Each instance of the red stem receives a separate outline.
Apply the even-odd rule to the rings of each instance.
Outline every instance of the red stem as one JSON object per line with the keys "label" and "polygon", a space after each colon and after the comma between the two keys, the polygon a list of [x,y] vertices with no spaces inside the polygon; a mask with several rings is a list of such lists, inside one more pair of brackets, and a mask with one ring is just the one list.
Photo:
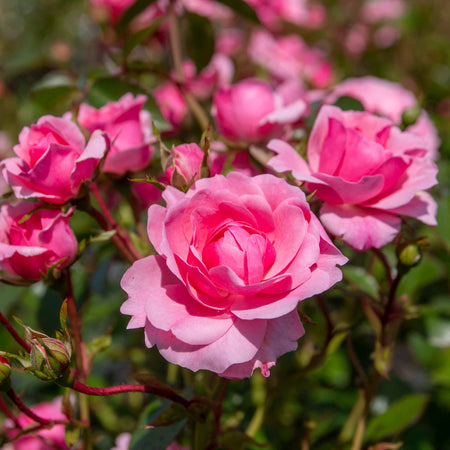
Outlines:
{"label": "red stem", "polygon": [[31,350],[31,347],[17,332],[13,327],[6,317],[0,312],[0,323],[2,323],[15,340],[25,349],[28,354]]}
{"label": "red stem", "polygon": [[6,393],[8,396],[12,401],[22,412],[35,421],[44,426],[47,426],[49,425],[54,422],[49,420],[41,417],[37,415],[24,404],[14,391],[13,389],[9,389]]}
{"label": "red stem", "polygon": [[131,241],[129,237],[117,223],[108,208],[102,197],[96,184],[92,183],[91,189],[95,197],[106,220],[111,228],[112,229],[116,230],[117,234],[124,243],[130,253],[134,259],[134,261],[139,259],[142,257]]}
{"label": "red stem", "polygon": [[7,405],[4,401],[3,398],[0,397],[0,409],[2,410],[6,417],[7,417],[13,422],[16,427],[17,428],[21,429],[22,427],[19,422],[17,418],[14,415],[9,409]]}
{"label": "red stem", "polygon": [[119,394],[129,392],[138,392],[154,394],[160,397],[168,399],[187,407],[189,406],[189,401],[172,390],[167,388],[139,385],[134,385],[128,384],[101,388],[88,386],[76,380],[71,387],[76,391],[89,395],[96,396],[106,396]]}
{"label": "red stem", "polygon": [[70,269],[66,269],[65,273],[67,285],[67,298],[68,313],[71,325],[71,329],[74,341],[76,365],[78,371],[82,379],[85,380],[88,374],[87,357],[84,344],[82,339],[81,328],[81,321],[77,311],[76,305],[73,294],[73,290]]}
{"label": "red stem", "polygon": [[[113,243],[120,252],[131,265],[136,259],[128,249],[119,235],[115,234],[112,238]],[[92,206],[86,211],[104,230],[110,231],[108,230],[113,230],[113,228],[100,212]]]}

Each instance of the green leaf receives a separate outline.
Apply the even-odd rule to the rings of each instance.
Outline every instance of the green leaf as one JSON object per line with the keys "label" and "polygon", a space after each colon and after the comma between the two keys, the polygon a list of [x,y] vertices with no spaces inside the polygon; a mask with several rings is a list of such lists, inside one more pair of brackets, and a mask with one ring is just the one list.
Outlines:
{"label": "green leaf", "polygon": [[80,428],[77,426],[70,424],[69,424],[65,426],[65,441],[68,447],[71,448],[75,445],[78,440],[80,436]]}
{"label": "green leaf", "polygon": [[142,94],[147,96],[147,101],[143,108],[147,110],[151,113],[152,119],[159,130],[164,131],[171,128],[163,116],[155,100],[149,91],[140,88],[135,85],[122,80],[116,77],[106,77],[104,78],[98,78],[93,84],[88,95],[88,101],[93,107],[100,108],[109,102],[118,100],[127,93],[131,93],[134,95]]}
{"label": "green leaf", "polygon": [[214,53],[215,47],[214,30],[210,21],[204,17],[193,13],[186,13],[185,15],[188,25],[185,40],[186,44],[185,48],[188,55],[194,62],[198,72],[208,65]]}
{"label": "green leaf", "polygon": [[345,111],[349,110],[358,111],[364,111],[364,107],[360,101],[352,97],[348,96],[341,96],[334,104],[334,105]]}
{"label": "green leaf", "polygon": [[241,17],[254,23],[260,25],[261,23],[254,9],[242,0],[217,0],[217,2],[227,6],[228,7]]}
{"label": "green leaf", "polygon": [[342,268],[343,273],[345,278],[361,290],[377,300],[378,297],[379,285],[375,277],[368,273],[365,269],[361,267],[349,266],[347,265]]}
{"label": "green leaf", "polygon": [[129,24],[132,20],[149,6],[157,0],[137,0],[126,10],[122,16],[117,24],[116,28],[118,33],[121,34],[125,31]]}
{"label": "green leaf", "polygon": [[101,232],[100,233],[94,236],[90,237],[89,242],[90,243],[98,242],[102,242],[110,240],[116,233],[116,230],[111,230],[107,231]]}
{"label": "green leaf", "polygon": [[164,427],[173,425],[187,418],[187,409],[181,405],[176,403],[173,403],[166,409],[151,423],[151,427]]}
{"label": "green leaf", "polygon": [[187,418],[181,421],[172,425],[162,427],[146,428],[146,426],[156,420],[159,415],[168,407],[169,403],[168,401],[157,400],[149,405],[144,411],[140,418],[137,428],[137,431],[133,434],[129,449],[132,450],[166,450],[167,446],[172,442],[187,422]]}
{"label": "green leaf", "polygon": [[366,441],[379,441],[387,437],[398,434],[410,426],[420,418],[424,412],[426,406],[429,399],[427,395],[421,394],[414,394],[404,397],[393,403],[385,413],[377,417],[375,417],[369,422],[365,438]]}
{"label": "green leaf", "polygon": [[158,18],[148,27],[137,32],[132,34],[125,42],[123,49],[124,58],[127,58],[134,48],[141,43],[146,39],[155,33],[161,24],[163,18]]}
{"label": "green leaf", "polygon": [[218,445],[219,449],[234,450],[245,449],[250,444],[258,448],[262,448],[267,446],[264,444],[260,444],[249,436],[243,432],[238,430],[230,430],[225,432],[219,436]]}
{"label": "green leaf", "polygon": [[104,334],[106,335],[99,336],[95,338],[87,344],[86,348],[87,352],[89,358],[92,359],[100,352],[110,347],[110,346],[112,342],[112,338],[110,334]]}

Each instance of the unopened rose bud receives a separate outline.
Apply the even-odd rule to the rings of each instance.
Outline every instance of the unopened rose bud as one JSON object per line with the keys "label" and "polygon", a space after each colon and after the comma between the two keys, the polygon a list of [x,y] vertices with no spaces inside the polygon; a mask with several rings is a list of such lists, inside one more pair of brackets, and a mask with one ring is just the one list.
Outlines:
{"label": "unopened rose bud", "polygon": [[189,185],[200,178],[201,167],[204,156],[204,153],[197,144],[191,143],[172,147],[170,156],[169,156],[166,167],[166,177],[170,180],[170,184],[175,187],[182,190],[187,189]]}
{"label": "unopened rose bud", "polygon": [[66,375],[67,370],[70,364],[71,353],[71,349],[67,347],[64,343],[56,339],[48,337],[37,339],[32,339],[30,356],[32,372],[39,378],[44,381],[54,381]]}
{"label": "unopened rose bud", "polygon": [[66,345],[62,342],[52,338],[46,338],[41,341],[46,351],[48,362],[54,373],[64,373],[70,364],[71,354],[71,349],[68,349]]}
{"label": "unopened rose bud", "polygon": [[406,266],[414,266],[420,261],[421,257],[421,253],[419,247],[415,244],[411,244],[404,245],[400,250],[398,256],[401,263]]}
{"label": "unopened rose bud", "polygon": [[405,128],[409,126],[414,125],[417,121],[418,118],[421,113],[421,108],[417,105],[415,105],[405,110],[402,115],[402,124]]}
{"label": "unopened rose bud", "polygon": [[9,389],[10,383],[10,379],[11,367],[10,363],[8,359],[2,356],[0,356],[0,391],[4,391]]}

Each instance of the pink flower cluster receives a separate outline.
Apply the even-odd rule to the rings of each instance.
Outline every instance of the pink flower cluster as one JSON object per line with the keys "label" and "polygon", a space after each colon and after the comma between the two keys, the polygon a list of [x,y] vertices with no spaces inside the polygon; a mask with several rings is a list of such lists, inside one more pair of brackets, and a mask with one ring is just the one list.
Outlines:
{"label": "pink flower cluster", "polygon": [[[146,99],[143,95],[135,98],[128,93],[118,101],[109,103],[98,110],[87,104],[81,104],[77,121],[92,134],[87,144],[82,132],[72,120],[70,112],[62,117],[43,116],[34,124],[23,129],[19,136],[19,144],[13,147],[17,157],[6,158],[1,163],[2,176],[21,203],[3,206],[0,211],[0,269],[12,275],[31,281],[35,281],[48,274],[49,269],[60,270],[72,264],[77,255],[77,241],[68,221],[75,208],[57,209],[87,195],[89,184],[100,171],[118,176],[128,172],[142,170],[149,164],[153,151],[151,144],[154,140],[151,130],[151,115],[142,109]],[[40,199],[39,203],[26,202],[29,199]]]}

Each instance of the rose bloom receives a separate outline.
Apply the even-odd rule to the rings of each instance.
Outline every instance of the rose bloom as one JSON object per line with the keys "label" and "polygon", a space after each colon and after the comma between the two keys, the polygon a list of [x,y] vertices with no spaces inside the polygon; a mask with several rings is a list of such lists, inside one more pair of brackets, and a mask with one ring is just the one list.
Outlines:
{"label": "rose bloom", "polygon": [[194,370],[207,369],[229,378],[248,378],[256,367],[267,377],[278,356],[297,348],[297,340],[305,333],[296,309],[299,301],[326,290],[341,279],[341,272],[335,265],[345,263],[346,259],[331,242],[317,218],[313,215],[301,190],[272,175],[260,175],[252,178],[232,172],[225,177],[218,176],[198,180],[186,194],[169,186],[162,194],[167,206],[151,205],[148,214],[148,236],[158,254],[136,261],[123,277],[121,285],[130,297],[121,307],[121,313],[132,316],[128,328],[144,327],[146,346],[156,345],[167,361]]}
{"label": "rose bloom", "polygon": [[368,0],[364,5],[361,12],[361,16],[364,21],[368,23],[372,24],[389,20],[396,20],[401,18],[405,13],[405,4],[403,0]]}
{"label": "rose bloom", "polygon": [[134,172],[144,169],[149,163],[154,150],[150,143],[156,142],[152,132],[151,117],[149,111],[141,110],[147,99],[145,95],[138,95],[135,99],[132,94],[127,93],[117,101],[111,102],[98,109],[86,104],[80,105],[78,117],[78,122],[91,133],[97,130],[105,131],[111,142],[111,148],[108,152],[102,168],[103,171],[123,176],[126,172]]}
{"label": "rose bloom", "polygon": [[310,47],[297,35],[290,35],[282,37],[276,37],[267,31],[261,30],[253,32],[249,46],[249,52],[250,56],[254,62],[263,67],[272,75],[278,79],[283,80],[301,78],[310,82],[316,87],[323,88],[330,84],[332,78],[331,65],[326,61],[322,52],[315,48]]}
{"label": "rose bloom", "polygon": [[70,265],[76,257],[78,246],[75,236],[69,225],[68,220],[72,214],[72,210],[66,213],[55,209],[44,209],[42,204],[23,202],[14,206],[4,205],[0,210],[0,269],[28,280],[38,280],[47,273],[49,267],[57,264],[57,268],[61,269]]}
{"label": "rose bloom", "polygon": [[[361,102],[366,111],[384,116],[392,120],[399,126],[402,122],[402,116],[405,111],[416,106],[418,102],[413,93],[405,89],[399,84],[383,79],[371,76],[357,78],[350,78],[344,81],[335,87],[329,96],[325,98],[325,103],[331,104],[336,102],[340,97],[347,96],[354,98]],[[426,112],[422,110],[415,124],[409,126],[406,130],[422,138],[427,149],[429,157],[435,160],[438,156],[438,149],[440,144],[440,140],[435,127]]]}
{"label": "rose bloom", "polygon": [[268,147],[278,155],[267,164],[278,172],[291,171],[298,180],[306,182],[307,189],[324,202],[320,212],[320,219],[330,233],[343,239],[346,244],[358,250],[381,247],[394,239],[401,227],[401,215],[414,217],[430,225],[435,225],[436,205],[431,196],[423,191],[436,184],[437,166],[426,156],[427,150],[420,146],[423,142],[415,135],[401,131],[389,120],[365,112],[343,111],[333,106],[323,106],[319,113],[309,139],[307,153],[309,165],[299,156],[291,146],[280,140],[271,141]]}
{"label": "rose bloom", "polygon": [[[55,425],[50,428],[42,428],[36,434],[23,436],[9,443],[5,448],[16,450],[53,450],[56,448],[62,450],[69,449],[65,441],[65,427],[62,425]],[[32,411],[42,418],[57,421],[62,420],[64,421],[68,419],[61,411],[62,407],[62,398],[59,397],[52,401],[38,404],[31,407]],[[4,425],[5,435],[10,439],[17,435],[19,431],[10,419],[6,419]],[[23,413],[16,417],[19,423],[22,428],[29,427],[38,424],[36,422]]]}
{"label": "rose bloom", "polygon": [[326,10],[324,6],[319,3],[314,2],[310,2],[306,0],[245,0],[248,4],[254,8],[258,16],[263,23],[270,28],[276,29],[280,29],[285,21],[307,28],[316,29],[323,25],[326,18]]}
{"label": "rose bloom", "polygon": [[294,123],[302,117],[306,109],[306,103],[302,100],[298,100],[288,105],[284,104],[282,97],[272,90],[269,84],[259,79],[249,78],[241,81],[231,86],[224,86],[214,94],[212,113],[219,131],[224,137],[232,142],[254,144],[266,142],[272,137],[278,137],[282,135],[286,125]]}
{"label": "rose bloom", "polygon": [[189,110],[188,106],[182,94],[176,85],[172,82],[168,82],[156,88],[153,92],[154,97],[165,119],[171,124],[174,131],[177,131],[180,127]]}
{"label": "rose bloom", "polygon": [[19,136],[19,144],[14,147],[14,151],[18,157],[5,159],[1,164],[3,168],[3,175],[6,181],[12,188],[16,197],[21,198],[38,198],[46,202],[54,204],[62,204],[82,194],[80,190],[85,183],[91,180],[100,161],[104,156],[109,144],[101,132],[95,132],[86,146],[83,134],[69,118],[59,118],[52,116],[42,116],[37,123],[23,129]]}

